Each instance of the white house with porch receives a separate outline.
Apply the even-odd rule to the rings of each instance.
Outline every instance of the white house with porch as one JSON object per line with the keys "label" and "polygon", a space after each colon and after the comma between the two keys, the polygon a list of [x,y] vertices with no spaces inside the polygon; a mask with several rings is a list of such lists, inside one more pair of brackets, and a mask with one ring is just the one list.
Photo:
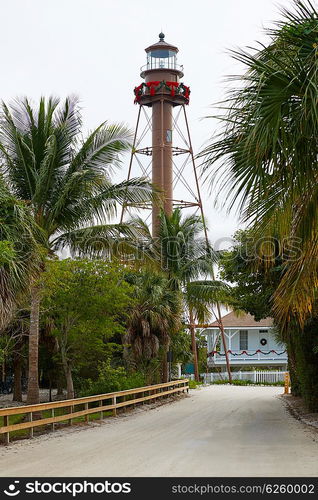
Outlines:
{"label": "white house with porch", "polygon": [[[273,319],[267,318],[257,322],[252,315],[246,314],[237,316],[233,311],[222,318],[229,360],[232,368],[243,369],[247,366],[257,368],[287,370],[287,354],[285,345],[278,342],[273,334]],[[220,367],[225,369],[226,363],[224,348],[221,338],[218,323],[215,322],[202,332],[207,336],[208,362],[208,367]]]}

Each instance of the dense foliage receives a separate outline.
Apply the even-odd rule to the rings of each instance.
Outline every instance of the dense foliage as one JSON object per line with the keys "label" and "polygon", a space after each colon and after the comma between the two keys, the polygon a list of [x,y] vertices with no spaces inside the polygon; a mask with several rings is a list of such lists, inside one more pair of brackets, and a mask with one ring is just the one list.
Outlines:
{"label": "dense foliage", "polygon": [[274,237],[278,240],[282,255],[291,242],[298,242],[298,252],[285,256],[284,261],[285,272],[274,294],[273,310],[277,321],[286,326],[291,314],[297,316],[297,321],[302,325],[311,312],[316,298],[316,288],[318,281],[317,211],[318,133],[317,96],[317,73],[318,13],[310,2],[295,0],[291,9],[283,10],[283,19],[268,31],[270,42],[265,46],[261,45],[253,51],[236,51],[233,55],[246,69],[246,73],[233,78],[237,85],[222,105],[227,114],[220,117],[225,126],[220,135],[204,152],[206,169],[214,166],[213,179],[218,180],[222,192],[226,192],[228,208],[238,207],[243,220],[251,226],[259,238]]}
{"label": "dense foliage", "polygon": [[158,233],[154,239],[147,224],[139,218],[132,221],[143,235],[143,245],[148,249],[152,259],[152,263],[158,271],[165,274],[169,287],[175,294],[179,294],[183,304],[183,311],[191,333],[192,353],[196,380],[199,381],[199,365],[197,353],[196,330],[194,325],[198,322],[204,323],[209,321],[212,315],[212,309],[217,301],[227,302],[228,286],[223,282],[214,279],[213,265],[217,262],[217,256],[212,249],[204,234],[205,223],[200,216],[194,214],[183,216],[181,210],[176,207],[170,215],[161,211],[158,228]]}
{"label": "dense foliage", "polygon": [[[268,267],[264,262],[258,262],[262,256],[259,252],[258,241],[253,236],[253,231],[238,231],[235,236],[232,250],[224,252],[219,262],[221,278],[232,284],[229,302],[234,309],[241,310],[251,314],[258,320],[274,315],[273,306],[273,299],[275,291],[282,277],[284,270],[280,256],[276,256],[276,265]],[[317,379],[318,355],[317,318],[314,314],[306,322],[302,329],[297,322],[295,317],[291,317],[287,329],[280,329],[280,323],[276,324],[275,330],[278,341],[285,343],[288,350],[289,368],[292,384],[292,393],[297,396],[302,395],[309,409],[318,411],[318,392]]]}
{"label": "dense foliage", "polygon": [[214,165],[213,179],[220,183],[221,191],[227,193],[228,208],[238,207],[243,221],[247,223],[249,230],[247,234],[260,249],[253,265],[244,266],[245,251],[241,234],[239,245],[242,255],[238,255],[235,248],[232,254],[234,262],[223,262],[223,276],[236,283],[232,299],[244,309],[261,317],[269,312],[274,317],[280,336],[287,344],[294,392],[303,395],[311,410],[318,410],[317,365],[317,288],[318,282],[317,223],[318,149],[317,80],[318,14],[310,1],[294,0],[292,8],[283,10],[283,19],[267,31],[271,40],[253,51],[235,51],[232,56],[245,66],[246,73],[233,78],[237,85],[222,105],[225,115],[221,116],[224,126],[219,136],[204,151],[206,172]]}
{"label": "dense foliage", "polygon": [[118,352],[120,348],[118,341],[125,332],[125,323],[127,319],[127,312],[133,301],[132,296],[132,289],[125,280],[123,271],[117,264],[111,264],[101,261],[75,260],[68,259],[61,261],[51,261],[47,263],[46,270],[43,277],[44,283],[44,296],[42,302],[43,312],[41,316],[43,327],[55,338],[56,353],[55,357],[59,359],[63,368],[67,384],[67,393],[68,399],[74,397],[74,390],[72,373],[76,369],[77,379],[87,376],[97,376],[98,363]]}
{"label": "dense foliage", "polygon": [[[39,277],[45,266],[44,254],[51,255],[67,246],[72,253],[109,255],[113,247],[114,240],[131,233],[131,229],[125,224],[110,224],[110,219],[116,214],[117,204],[124,201],[137,202],[144,202],[152,199],[152,189],[148,182],[142,179],[133,179],[116,184],[112,183],[111,176],[114,168],[119,167],[121,160],[120,155],[130,148],[130,131],[123,125],[102,123],[83,140],[81,134],[82,120],[77,98],[67,98],[61,105],[58,98],[41,99],[36,107],[26,98],[8,104],[2,103],[1,110],[0,143],[0,166],[1,192],[8,193],[7,198],[20,200],[20,213],[22,214],[21,202],[26,203],[29,209],[23,221],[22,234],[35,230],[34,236],[42,251],[38,273],[34,273],[30,282],[30,320],[28,376],[28,400],[30,404],[39,402],[38,365],[40,290]],[[13,286],[2,286],[2,290],[10,294],[0,306],[7,307],[16,291]],[[21,252],[18,262],[23,265],[26,260]],[[12,280],[15,274],[12,270],[8,279]],[[26,226],[26,216],[32,219]],[[6,279],[5,269],[0,275]],[[19,269],[16,261],[15,268]]]}
{"label": "dense foliage", "polygon": [[273,294],[282,274],[282,268],[280,256],[276,256],[276,265],[268,267],[265,262],[260,262],[261,256],[259,246],[255,240],[251,231],[246,231],[240,230],[234,235],[233,246],[231,250],[222,252],[219,262],[219,270],[221,278],[227,282],[231,283],[231,289],[228,301],[232,308],[244,311],[253,315],[257,321],[272,315]]}

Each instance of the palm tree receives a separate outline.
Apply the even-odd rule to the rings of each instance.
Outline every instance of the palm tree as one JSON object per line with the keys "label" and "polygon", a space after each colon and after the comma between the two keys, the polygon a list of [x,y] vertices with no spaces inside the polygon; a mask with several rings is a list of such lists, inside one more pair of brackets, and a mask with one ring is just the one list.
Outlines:
{"label": "palm tree", "polygon": [[223,283],[214,279],[209,279],[213,274],[213,265],[218,257],[208,245],[202,231],[204,227],[201,217],[194,215],[182,216],[181,209],[176,208],[170,216],[161,211],[158,236],[153,239],[149,228],[145,222],[140,219],[134,219],[134,224],[144,236],[143,244],[146,248],[148,254],[151,249],[153,256],[153,261],[161,272],[165,272],[171,289],[182,293],[184,309],[188,314],[192,343],[192,348],[195,376],[196,380],[199,380],[199,375],[195,331],[195,321],[206,322],[211,318],[213,305],[218,301],[226,302],[228,287]]}
{"label": "palm tree", "polygon": [[[120,155],[129,149],[131,133],[122,125],[103,123],[83,140],[80,135],[82,124],[80,110],[76,99],[68,97],[61,105],[57,98],[41,98],[38,107],[34,108],[26,97],[14,102],[8,106],[2,102],[2,117],[0,130],[1,174],[7,190],[14,196],[28,204],[35,222],[44,236],[43,246],[49,255],[68,246],[72,252],[107,251],[116,236],[129,233],[130,228],[123,224],[109,224],[111,217],[116,214],[116,204],[127,200],[138,203],[148,201],[151,197],[151,186],[144,179],[135,179],[117,184],[111,182],[112,170],[120,165]],[[28,403],[33,404],[39,403],[38,362],[40,288],[39,280],[35,279],[31,288],[31,304],[29,346]]]}
{"label": "palm tree", "polygon": [[[271,41],[269,45],[253,52],[234,51],[234,58],[244,64],[247,70],[245,75],[237,77],[238,86],[222,104],[225,114],[220,117],[224,124],[222,132],[201,154],[205,159],[205,172],[219,180],[221,192],[226,192],[230,209],[236,204],[241,211],[242,218],[253,229],[256,236],[274,237],[278,240],[284,260],[282,277],[274,295],[273,313],[280,326],[285,327],[294,315],[301,326],[313,310],[318,282],[318,212],[317,208],[318,192],[318,129],[317,96],[318,44],[317,40],[318,14],[310,1],[294,0],[293,10],[283,9],[283,19],[268,31]],[[210,168],[216,165],[215,171],[211,175]]]}
{"label": "palm tree", "polygon": [[[135,293],[135,304],[129,315],[127,333],[125,342],[131,346],[134,360],[138,363],[148,363],[158,355],[160,346],[163,346],[164,356],[164,360],[170,343],[171,336],[181,328],[181,298],[180,293],[171,289],[169,282],[165,276],[159,273],[151,271],[144,271],[144,272],[132,274],[126,279],[134,285]],[[165,372],[163,374],[163,381],[167,381]]]}
{"label": "palm tree", "polygon": [[23,201],[19,201],[12,196],[0,177],[0,330],[6,327],[12,316],[15,308],[25,292],[29,287],[30,281],[38,272],[39,268],[38,245],[37,240],[41,240],[41,234],[35,223],[29,208]]}

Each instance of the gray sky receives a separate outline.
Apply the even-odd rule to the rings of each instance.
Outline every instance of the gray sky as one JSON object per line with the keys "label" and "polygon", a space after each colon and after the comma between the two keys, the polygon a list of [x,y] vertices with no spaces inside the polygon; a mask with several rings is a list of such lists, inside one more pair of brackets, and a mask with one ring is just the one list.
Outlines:
{"label": "gray sky", "polygon": [[[137,108],[133,103],[133,88],[140,83],[139,68],[146,62],[144,48],[157,41],[159,32],[163,29],[167,41],[180,47],[178,63],[185,65],[184,83],[191,86],[191,99],[188,111],[194,149],[197,153],[200,148],[217,129],[218,125],[214,120],[200,120],[205,116],[212,113],[211,104],[222,99],[225,90],[224,77],[240,71],[227,53],[227,49],[254,45],[255,40],[264,41],[263,26],[278,18],[278,5],[291,5],[291,0],[204,0],[177,2],[170,1],[130,0],[12,0],[1,2],[1,17],[0,42],[2,49],[2,60],[1,97],[6,101],[13,97],[24,95],[37,99],[42,95],[54,94],[63,97],[69,94],[77,94],[81,99],[85,129],[92,129],[104,120],[125,122],[132,128],[136,122]],[[214,195],[209,196],[204,187],[203,197],[212,240],[230,237],[238,226],[235,215],[213,210]],[[128,157],[123,168],[128,169]]]}

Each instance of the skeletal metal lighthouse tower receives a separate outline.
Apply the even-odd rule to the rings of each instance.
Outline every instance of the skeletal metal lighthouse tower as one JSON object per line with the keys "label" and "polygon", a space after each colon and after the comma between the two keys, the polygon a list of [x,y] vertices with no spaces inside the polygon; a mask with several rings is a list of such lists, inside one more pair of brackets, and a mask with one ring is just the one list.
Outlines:
{"label": "skeletal metal lighthouse tower", "polygon": [[[157,200],[149,207],[144,205],[140,208],[150,208],[152,215],[152,231],[154,237],[158,234],[159,213],[162,208],[167,214],[171,214],[174,207],[188,208],[193,207],[199,212],[202,218],[207,246],[209,245],[198,179],[193,152],[186,111],[186,106],[189,102],[190,88],[180,81],[183,76],[183,67],[177,64],[177,58],[178,48],[166,42],[164,33],[160,33],[158,42],[146,48],[147,62],[141,69],[141,77],[145,80],[134,88],[135,102],[139,108],[128,174],[128,180],[133,176],[151,177],[153,184],[159,188],[163,194],[163,201],[161,205]],[[216,303],[217,314],[214,313],[219,325],[220,333],[223,343],[230,382],[231,375],[221,315],[220,305]],[[198,328],[190,314],[190,329],[192,333],[193,343],[195,344],[195,328]],[[127,204],[123,206],[121,218],[122,222],[125,212],[130,209]]]}
{"label": "skeletal metal lighthouse tower", "polygon": [[[151,106],[152,110],[152,180],[153,184],[160,187],[164,194],[164,201],[163,208],[166,213],[172,213],[173,207],[173,164],[172,160],[173,150],[172,134],[173,122],[173,108],[188,103],[189,91],[186,87],[180,87],[179,80],[183,75],[182,69],[177,63],[177,56],[178,48],[164,41],[164,34],[160,33],[158,42],[145,49],[147,54],[147,64],[142,68],[141,77],[145,79],[145,83],[138,87],[136,98],[141,105]],[[154,204],[152,212],[152,221],[153,233],[156,229],[159,211],[159,207]]]}
{"label": "skeletal metal lighthouse tower", "polygon": [[[128,178],[131,177],[134,160],[136,161],[143,175],[151,177],[152,183],[163,192],[163,206],[155,202],[152,206],[152,231],[155,236],[158,226],[158,215],[162,207],[166,213],[170,214],[175,206],[185,208],[194,206],[202,210],[202,206],[197,175],[195,167],[185,107],[189,102],[190,88],[180,81],[183,76],[183,67],[177,64],[177,58],[178,48],[166,42],[164,33],[160,33],[158,42],[146,48],[147,62],[141,69],[141,77],[145,80],[134,89],[135,101],[139,108]],[[182,199],[186,191],[186,198],[192,200],[180,199],[175,199],[174,192],[177,184],[182,184],[183,188]],[[192,187],[184,175],[185,168],[190,162],[193,180]],[[140,159],[140,155],[151,157],[151,163],[145,166]],[[177,164],[176,157],[185,153],[186,158],[181,165]],[[175,138],[181,139],[182,147],[175,145]],[[145,119],[145,127],[141,126],[142,117]],[[184,132],[180,123],[183,118]],[[151,143],[148,133],[151,132]],[[148,142],[144,142],[148,135]]]}

